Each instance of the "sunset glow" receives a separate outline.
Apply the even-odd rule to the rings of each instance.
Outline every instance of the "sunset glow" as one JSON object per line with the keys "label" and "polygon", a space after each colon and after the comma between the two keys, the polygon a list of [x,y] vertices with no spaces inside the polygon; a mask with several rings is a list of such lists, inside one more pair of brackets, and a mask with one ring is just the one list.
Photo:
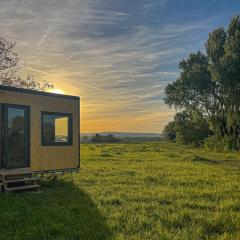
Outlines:
{"label": "sunset glow", "polygon": [[46,1],[42,0],[32,1],[30,5],[27,1],[8,1],[1,3],[0,27],[4,37],[10,41],[17,41],[16,51],[25,63],[25,70],[22,74],[31,74],[37,79],[47,79],[55,88],[50,91],[59,94],[64,94],[80,96],[81,100],[81,132],[119,131],[142,132],[161,132],[164,126],[173,118],[175,111],[164,104],[164,90],[167,84],[177,79],[179,74],[178,63],[192,51],[202,50],[209,32],[216,26],[224,26],[229,22],[229,17],[240,11],[240,5],[231,0],[227,1],[219,0],[217,6],[213,3],[202,4],[202,1],[186,1],[188,2],[166,0],[132,1],[122,0],[121,4],[117,1],[56,1]]}
{"label": "sunset glow", "polygon": [[62,90],[60,89],[56,89],[54,88],[49,90],[50,93],[60,94],[64,94],[66,93]]}

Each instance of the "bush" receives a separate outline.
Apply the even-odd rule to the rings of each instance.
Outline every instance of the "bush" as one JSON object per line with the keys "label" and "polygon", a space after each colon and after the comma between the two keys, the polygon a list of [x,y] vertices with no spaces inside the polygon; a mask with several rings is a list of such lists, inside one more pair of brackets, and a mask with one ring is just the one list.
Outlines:
{"label": "bush", "polygon": [[204,143],[204,147],[207,149],[221,151],[223,150],[222,141],[222,139],[217,136],[213,135],[214,136],[211,136],[205,139]]}
{"label": "bush", "polygon": [[185,144],[192,145],[196,147],[200,147],[203,146],[204,140],[206,138],[211,135],[211,133],[207,120],[201,116],[198,112],[190,111],[185,111],[187,110],[180,112],[179,112],[175,115],[174,119],[175,120],[171,122],[164,128],[164,132],[168,139],[176,139],[177,144]]}
{"label": "bush", "polygon": [[175,121],[171,121],[173,122],[169,122],[164,128],[163,132],[167,138],[167,139],[171,140],[175,140],[176,138],[176,125]]}
{"label": "bush", "polygon": [[236,139],[234,137],[230,136],[226,136],[222,138],[218,136],[214,135],[213,136],[206,138],[204,142],[204,147],[207,149],[218,151],[233,151],[239,149],[240,145],[240,143],[238,140],[236,143]]}

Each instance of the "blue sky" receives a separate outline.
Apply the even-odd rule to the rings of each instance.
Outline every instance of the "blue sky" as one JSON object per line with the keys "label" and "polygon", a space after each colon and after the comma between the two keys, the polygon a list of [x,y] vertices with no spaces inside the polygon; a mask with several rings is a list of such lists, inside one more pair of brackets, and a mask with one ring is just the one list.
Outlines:
{"label": "blue sky", "polygon": [[81,124],[83,132],[109,131],[160,132],[165,124],[173,118],[174,111],[168,108],[163,102],[165,86],[177,78],[179,61],[193,51],[202,50],[209,32],[220,26],[227,26],[232,16],[240,13],[240,2],[236,0],[201,0],[197,1],[157,0],[122,0],[116,1],[108,0],[0,0],[0,25],[1,35],[10,41],[17,41],[16,50],[24,61],[26,66],[23,74],[29,73],[34,75],[38,78],[48,80],[54,84],[56,88],[60,88],[67,93],[81,96]]}

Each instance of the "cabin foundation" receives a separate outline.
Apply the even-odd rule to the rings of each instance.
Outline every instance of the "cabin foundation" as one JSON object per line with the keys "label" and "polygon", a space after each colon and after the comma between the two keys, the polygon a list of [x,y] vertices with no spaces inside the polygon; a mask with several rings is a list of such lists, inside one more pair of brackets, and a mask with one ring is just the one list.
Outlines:
{"label": "cabin foundation", "polygon": [[39,190],[40,187],[41,186],[37,184],[37,179],[33,177],[34,171],[28,168],[20,168],[18,169],[5,170],[3,169],[0,170],[1,188],[1,192],[5,192],[7,193],[12,192],[16,192],[26,190]]}

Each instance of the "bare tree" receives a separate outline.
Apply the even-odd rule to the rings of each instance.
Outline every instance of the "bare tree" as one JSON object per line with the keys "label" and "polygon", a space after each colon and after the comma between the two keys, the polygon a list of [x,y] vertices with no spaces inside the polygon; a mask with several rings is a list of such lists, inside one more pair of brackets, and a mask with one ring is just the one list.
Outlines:
{"label": "bare tree", "polygon": [[4,38],[0,37],[0,85],[16,87],[29,89],[36,90],[42,90],[54,87],[45,80],[43,80],[39,81],[34,79],[32,75],[28,75],[28,77],[24,79],[25,78],[20,77],[18,73],[24,66],[24,64],[13,50],[13,49],[16,45],[16,42],[10,42],[12,43],[7,42]]}

